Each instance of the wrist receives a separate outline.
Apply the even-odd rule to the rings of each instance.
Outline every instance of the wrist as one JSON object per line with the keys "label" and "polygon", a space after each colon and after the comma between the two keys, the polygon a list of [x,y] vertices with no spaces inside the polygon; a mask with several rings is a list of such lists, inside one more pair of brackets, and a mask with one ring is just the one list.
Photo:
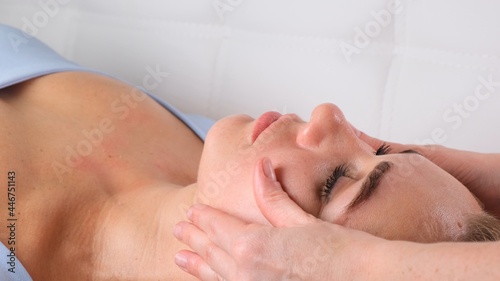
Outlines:
{"label": "wrist", "polygon": [[415,265],[411,258],[419,255],[422,250],[418,247],[423,245],[421,244],[403,241],[397,241],[383,240],[375,245],[370,255],[370,261],[366,265],[365,276],[358,280],[373,280],[377,281],[394,280],[398,280],[402,281],[407,280],[416,280],[419,273],[413,272]]}
{"label": "wrist", "polygon": [[376,281],[381,280],[391,280],[389,275],[394,264],[394,256],[398,255],[397,251],[394,251],[391,241],[381,239],[379,242],[371,245],[370,250],[367,255],[362,258],[363,264],[359,272],[363,274],[354,280],[372,280]]}
{"label": "wrist", "polygon": [[342,265],[349,270],[346,272],[347,278],[344,280],[371,280],[375,281],[382,280],[395,280],[397,279],[387,278],[393,276],[390,274],[394,269],[393,265],[397,263],[398,259],[394,257],[398,256],[400,249],[395,246],[395,242],[387,240],[367,234],[368,239],[357,240],[355,243],[355,247],[351,246],[352,252],[352,257],[348,259],[348,264]]}
{"label": "wrist", "polygon": [[497,266],[500,261],[498,251],[500,247],[497,242],[467,243],[452,243],[448,242],[442,243],[421,244],[412,242],[398,241],[387,241],[378,245],[372,252],[372,262],[366,266],[370,266],[372,275],[364,276],[364,280],[397,280],[401,281],[410,280],[500,280],[500,271],[497,270]]}

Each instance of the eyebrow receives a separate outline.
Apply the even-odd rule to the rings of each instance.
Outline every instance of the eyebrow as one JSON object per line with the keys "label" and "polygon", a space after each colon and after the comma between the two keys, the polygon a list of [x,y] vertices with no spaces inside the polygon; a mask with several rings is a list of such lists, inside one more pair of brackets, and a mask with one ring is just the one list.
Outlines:
{"label": "eyebrow", "polygon": [[374,192],[379,185],[383,175],[389,171],[393,164],[392,162],[386,161],[382,161],[376,165],[374,169],[369,173],[366,179],[363,183],[360,191],[355,198],[348,206],[347,209],[352,209],[361,203],[367,200]]}
{"label": "eyebrow", "polygon": [[[360,191],[355,198],[347,207],[347,211],[348,210],[352,209],[361,203],[367,200],[374,192],[377,187],[378,187],[383,176],[385,174],[389,171],[393,164],[392,162],[388,161],[383,161],[378,164],[375,167],[368,175],[366,179],[363,183]],[[422,156],[422,154],[415,150],[410,149],[398,152],[400,154],[417,154]]]}

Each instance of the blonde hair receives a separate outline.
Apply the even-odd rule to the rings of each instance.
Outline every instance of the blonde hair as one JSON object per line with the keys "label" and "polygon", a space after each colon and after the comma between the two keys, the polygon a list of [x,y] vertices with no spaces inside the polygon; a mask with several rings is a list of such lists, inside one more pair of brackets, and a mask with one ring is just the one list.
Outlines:
{"label": "blonde hair", "polygon": [[493,216],[485,212],[477,215],[471,215],[468,219],[466,223],[466,230],[465,234],[458,239],[459,241],[476,242],[496,241],[500,241],[500,220]]}

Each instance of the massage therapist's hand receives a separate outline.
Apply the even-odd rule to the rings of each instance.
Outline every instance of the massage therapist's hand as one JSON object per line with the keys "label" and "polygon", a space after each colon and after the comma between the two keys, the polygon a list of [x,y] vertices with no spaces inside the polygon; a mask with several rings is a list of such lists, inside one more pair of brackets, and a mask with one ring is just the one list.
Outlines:
{"label": "massage therapist's hand", "polygon": [[500,153],[490,153],[490,154],[465,151],[448,148],[440,145],[410,145],[388,142],[372,137],[362,132],[351,126],[356,135],[375,150],[385,143],[391,147],[391,153],[396,153],[407,150],[415,150],[453,176],[465,185],[479,200],[485,204],[485,210],[500,217],[500,172]]}
{"label": "massage therapist's hand", "polygon": [[375,248],[385,243],[384,240],[359,231],[352,230],[320,220],[305,212],[289,198],[275,179],[273,169],[269,160],[263,160],[257,165],[255,173],[254,192],[257,203],[263,214],[273,226],[248,223],[206,205],[195,205],[187,212],[191,222],[179,222],[174,231],[176,237],[195,251],[183,250],[176,255],[176,262],[181,268],[202,280],[227,280],[231,281],[252,280],[368,280],[368,268],[364,265],[368,264],[376,268],[377,260],[371,258],[371,254],[377,252]]}

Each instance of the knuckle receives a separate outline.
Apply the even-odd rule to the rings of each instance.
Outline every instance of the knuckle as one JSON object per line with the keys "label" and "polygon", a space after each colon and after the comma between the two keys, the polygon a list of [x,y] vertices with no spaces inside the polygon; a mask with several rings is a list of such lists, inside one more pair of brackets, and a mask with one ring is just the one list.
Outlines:
{"label": "knuckle", "polygon": [[263,248],[263,243],[266,239],[262,232],[258,232],[239,236],[238,238],[233,241],[232,246],[232,253],[235,259],[240,262],[245,261],[243,262],[248,262],[254,260],[249,257],[263,257],[264,253]]}
{"label": "knuckle", "polygon": [[231,248],[233,256],[238,261],[246,260],[250,256],[252,256],[256,254],[257,250],[255,246],[253,245],[256,244],[245,236],[240,236],[240,237],[236,239],[233,243]]}
{"label": "knuckle", "polygon": [[186,268],[188,271],[189,272],[195,275],[199,275],[197,274],[199,266],[199,261],[191,259],[187,261]]}
{"label": "knuckle", "polygon": [[210,261],[216,261],[217,259],[218,247],[214,244],[212,243],[210,243],[206,246],[204,258],[206,259],[206,261],[210,263]]}
{"label": "knuckle", "polygon": [[188,261],[186,265],[186,270],[191,274],[197,277],[200,277],[200,268],[202,265],[202,263],[200,259],[188,259]]}
{"label": "knuckle", "polygon": [[183,232],[182,235],[182,241],[187,245],[191,247],[194,245],[195,245],[195,239],[192,234],[191,232]]}
{"label": "knuckle", "polygon": [[211,217],[206,223],[206,232],[211,236],[217,236],[219,232],[219,228],[217,224],[217,220],[213,217]]}

